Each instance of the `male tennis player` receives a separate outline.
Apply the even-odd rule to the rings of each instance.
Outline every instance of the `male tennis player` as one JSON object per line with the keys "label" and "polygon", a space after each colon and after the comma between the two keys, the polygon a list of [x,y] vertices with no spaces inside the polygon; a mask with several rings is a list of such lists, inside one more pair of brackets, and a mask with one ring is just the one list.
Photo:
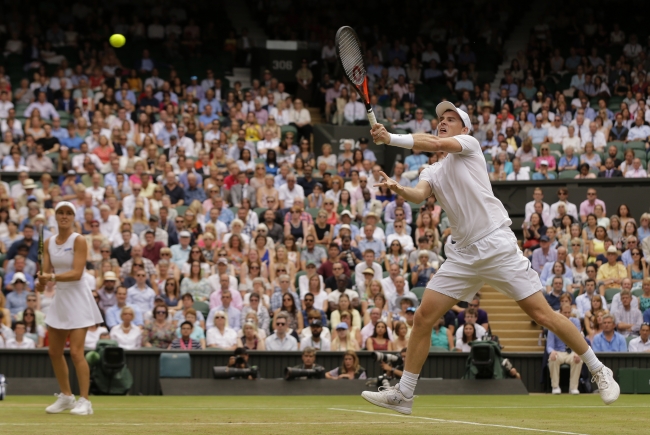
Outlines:
{"label": "male tennis player", "polygon": [[565,317],[553,311],[543,295],[540,279],[518,247],[516,238],[509,227],[512,223],[502,203],[493,195],[479,141],[468,134],[472,128],[469,116],[449,102],[442,102],[435,108],[439,119],[438,136],[426,134],[401,135],[389,134],[381,123],[374,125],[371,131],[374,140],[395,146],[427,152],[443,152],[447,157],[425,169],[415,187],[403,187],[382,172],[383,182],[375,186],[383,185],[409,201],[420,203],[433,194],[447,213],[452,231],[452,242],[444,247],[447,259],[427,285],[421,304],[417,311],[407,350],[406,366],[399,384],[389,388],[382,387],[379,392],[364,392],[361,396],[373,404],[405,414],[411,414],[414,391],[420,371],[428,355],[433,324],[460,300],[470,301],[483,284],[487,283],[515,300],[532,319],[552,331],[585,362],[598,386],[601,398],[607,404],[614,402],[620,394],[620,389],[613,377],[612,371],[601,363],[574,325]]}

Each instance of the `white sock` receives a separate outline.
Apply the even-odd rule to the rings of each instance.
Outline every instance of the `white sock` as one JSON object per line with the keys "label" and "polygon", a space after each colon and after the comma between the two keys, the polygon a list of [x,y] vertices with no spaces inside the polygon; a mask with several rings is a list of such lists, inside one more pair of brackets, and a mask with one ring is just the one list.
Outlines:
{"label": "white sock", "polygon": [[414,390],[416,386],[419,374],[414,374],[407,371],[404,371],[399,383],[398,386],[399,389],[405,397],[409,399],[413,396]]}
{"label": "white sock", "polygon": [[590,372],[592,373],[596,372],[602,368],[603,366],[602,362],[597,358],[591,347],[589,347],[587,351],[582,355],[579,356],[587,366]]}

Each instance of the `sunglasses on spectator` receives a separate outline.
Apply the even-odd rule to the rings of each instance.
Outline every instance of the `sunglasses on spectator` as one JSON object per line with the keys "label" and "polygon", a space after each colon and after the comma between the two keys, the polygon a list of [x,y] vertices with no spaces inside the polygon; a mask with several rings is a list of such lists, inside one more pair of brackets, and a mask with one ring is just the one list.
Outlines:
{"label": "sunglasses on spectator", "polygon": [[99,251],[102,253],[108,253],[112,252],[109,250],[105,250],[103,249]]}
{"label": "sunglasses on spectator", "polygon": [[168,253],[162,253],[161,251],[160,255],[163,256],[168,256],[172,254]]}
{"label": "sunglasses on spectator", "polygon": [[287,324],[284,322],[276,322],[276,326],[284,326]]}
{"label": "sunglasses on spectator", "polygon": [[155,315],[164,314],[165,314],[166,316],[167,312],[163,310],[161,310],[159,311],[154,312],[157,314]]}
{"label": "sunglasses on spectator", "polygon": [[221,253],[217,255],[220,257],[225,257],[228,255],[225,253]]}

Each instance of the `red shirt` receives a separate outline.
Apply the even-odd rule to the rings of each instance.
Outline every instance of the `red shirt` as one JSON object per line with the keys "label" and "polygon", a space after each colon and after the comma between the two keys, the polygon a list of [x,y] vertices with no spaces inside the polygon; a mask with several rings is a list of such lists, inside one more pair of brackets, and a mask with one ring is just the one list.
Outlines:
{"label": "red shirt", "polygon": [[161,242],[154,242],[153,247],[149,248],[147,244],[143,246],[143,250],[142,257],[149,259],[156,266],[160,258],[160,250],[166,246]]}

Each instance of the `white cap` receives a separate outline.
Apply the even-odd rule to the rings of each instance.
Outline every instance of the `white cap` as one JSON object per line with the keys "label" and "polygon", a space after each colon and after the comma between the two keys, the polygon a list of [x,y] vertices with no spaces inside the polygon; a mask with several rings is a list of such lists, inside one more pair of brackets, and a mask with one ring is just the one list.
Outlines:
{"label": "white cap", "polygon": [[25,276],[24,273],[20,272],[15,272],[14,276],[12,277],[11,284],[14,284],[19,280],[26,283],[27,281]]}
{"label": "white cap", "polygon": [[179,237],[191,237],[191,233],[188,231],[184,230],[179,233]]}
{"label": "white cap", "polygon": [[60,201],[55,208],[55,212],[59,210],[59,209],[63,207],[67,207],[71,209],[72,210],[74,215],[76,216],[76,210],[75,206],[71,203],[67,201]]}
{"label": "white cap", "polygon": [[548,161],[544,160],[543,160],[541,161],[540,162],[540,166],[549,166],[549,165]]}
{"label": "white cap", "polygon": [[440,103],[436,107],[436,113],[439,119],[446,111],[451,110],[457,113],[461,118],[465,127],[472,131],[472,125],[469,116],[466,112],[461,109],[457,108],[453,103],[447,101]]}

